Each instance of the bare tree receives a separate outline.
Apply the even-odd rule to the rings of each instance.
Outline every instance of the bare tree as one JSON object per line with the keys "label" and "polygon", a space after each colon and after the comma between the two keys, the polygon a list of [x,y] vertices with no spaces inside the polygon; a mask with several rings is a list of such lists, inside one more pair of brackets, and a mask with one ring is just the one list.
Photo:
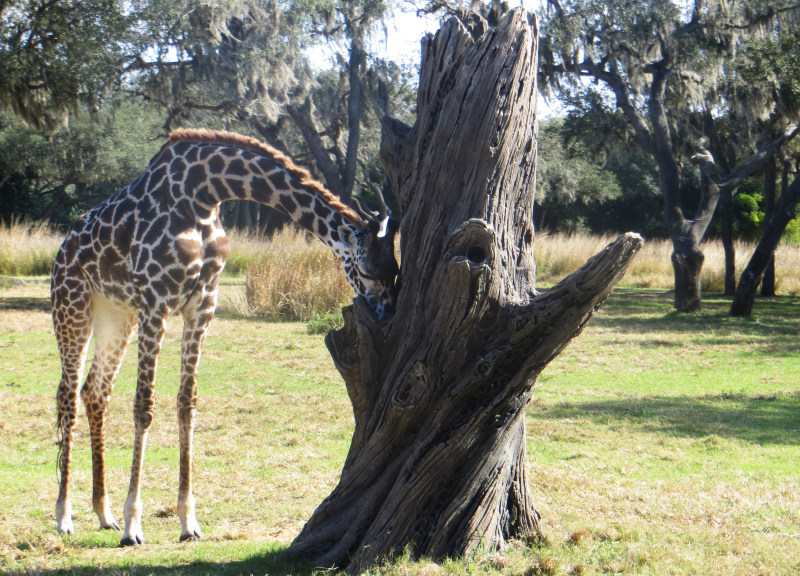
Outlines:
{"label": "bare tree", "polygon": [[467,554],[480,543],[500,547],[508,538],[541,536],[540,523],[527,482],[525,414],[538,374],[580,331],[623,274],[642,241],[637,234],[624,235],[551,290],[535,292],[533,208],[537,134],[535,117],[537,24],[531,15],[516,9],[493,28],[475,14],[450,19],[437,34],[423,39],[417,121],[412,127],[390,118],[384,119],[381,157],[402,211],[401,279],[394,317],[379,321],[362,300],[344,309],[345,327],[327,334],[326,343],[350,395],[355,419],[354,437],[338,485],[315,512],[289,550],[324,566],[336,565],[357,572],[398,550],[439,558]]}

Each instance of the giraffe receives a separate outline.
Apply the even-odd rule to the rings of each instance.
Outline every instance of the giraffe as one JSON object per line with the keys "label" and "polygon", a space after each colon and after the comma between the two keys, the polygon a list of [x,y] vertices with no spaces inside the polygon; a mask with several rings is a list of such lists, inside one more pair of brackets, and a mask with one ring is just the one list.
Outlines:
{"label": "giraffe", "polygon": [[254,139],[231,133],[200,130],[174,131],[141,176],[78,220],[65,239],[57,255],[51,282],[52,315],[63,372],[57,394],[60,483],[56,506],[57,531],[68,534],[74,531],[70,493],[70,464],[79,388],[91,335],[95,338],[95,355],[80,394],[89,422],[93,477],[92,504],[102,528],[120,530],[112,512],[105,486],[103,425],[106,409],[124,354],[134,330],[138,329],[138,372],[134,406],[134,440],[129,492],[123,508],[124,526],[121,545],[143,544],[141,478],[146,439],[153,418],[156,365],[169,317],[179,312],[183,318],[180,385],[177,400],[180,450],[177,512],[182,526],[180,541],[202,537],[196,516],[191,477],[192,445],[197,398],[197,369],[204,339],[216,307],[219,279],[230,247],[219,219],[220,203],[232,199],[250,199],[279,209],[326,244],[341,260],[349,283],[380,318],[391,313],[398,267],[392,247],[397,225],[379,226],[377,222],[366,222],[282,153]]}

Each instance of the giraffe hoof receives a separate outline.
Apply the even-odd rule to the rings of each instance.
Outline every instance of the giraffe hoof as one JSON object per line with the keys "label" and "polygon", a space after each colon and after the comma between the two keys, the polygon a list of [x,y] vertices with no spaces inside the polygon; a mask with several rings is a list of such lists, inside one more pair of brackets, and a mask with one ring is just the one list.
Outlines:
{"label": "giraffe hoof", "polygon": [[186,533],[181,535],[179,539],[180,542],[193,541],[200,540],[202,537],[201,531],[197,530],[192,532]]}
{"label": "giraffe hoof", "polygon": [[113,530],[120,531],[121,529],[119,525],[115,522],[112,523],[107,525],[101,525],[100,528],[102,530]]}
{"label": "giraffe hoof", "polygon": [[138,536],[134,537],[130,536],[122,539],[120,545],[124,547],[130,546],[143,545],[143,538]]}

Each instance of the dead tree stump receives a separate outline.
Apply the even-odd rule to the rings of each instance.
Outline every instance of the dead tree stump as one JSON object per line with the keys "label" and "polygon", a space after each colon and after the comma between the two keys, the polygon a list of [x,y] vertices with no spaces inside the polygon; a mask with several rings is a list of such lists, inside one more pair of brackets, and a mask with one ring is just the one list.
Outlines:
{"label": "dead tree stump", "polygon": [[535,116],[538,31],[533,17],[517,9],[494,29],[475,14],[449,20],[435,36],[423,39],[417,122],[412,128],[387,118],[383,123],[382,159],[402,209],[401,282],[394,317],[380,322],[361,300],[344,309],[345,328],[329,333],[325,341],[346,385],[354,409],[355,433],[338,485],[317,509],[289,550],[323,566],[339,566],[355,573],[391,554],[409,548],[413,554],[438,558],[467,554],[480,543],[498,547],[509,538],[541,535],[539,521],[526,480],[525,410],[539,372],[577,335],[623,274],[642,241],[635,233],[621,237],[556,286],[542,293],[535,293],[533,209],[537,138]]}

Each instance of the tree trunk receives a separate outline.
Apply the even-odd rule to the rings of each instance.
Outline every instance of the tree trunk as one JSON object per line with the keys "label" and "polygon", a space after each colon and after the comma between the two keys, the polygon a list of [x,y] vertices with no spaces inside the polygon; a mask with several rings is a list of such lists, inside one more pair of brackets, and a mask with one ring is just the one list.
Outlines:
{"label": "tree trunk", "polygon": [[305,140],[314,158],[316,165],[323,177],[326,187],[333,193],[341,198],[348,198],[349,196],[344,186],[340,171],[324,144],[322,137],[316,127],[313,117],[313,105],[311,99],[308,95],[299,106],[291,105],[287,107],[287,111]]}
{"label": "tree trunk", "polygon": [[674,271],[675,287],[675,296],[674,301],[676,310],[680,312],[698,312],[701,308],[701,271],[704,260],[704,256],[701,250],[696,246],[686,246],[680,250],[676,247],[671,256]]}
{"label": "tree trunk", "polygon": [[785,189],[777,203],[772,217],[766,224],[763,236],[741,276],[737,290],[730,311],[730,316],[743,317],[749,317],[751,314],[757,288],[771,259],[787,225],[796,216],[796,208],[800,200],[800,178],[795,178],[791,185]]}
{"label": "tree trunk", "polygon": [[[775,163],[775,158],[771,157],[765,166],[765,181],[764,185],[765,205],[765,221],[769,221],[773,214],[775,206],[777,170]],[[763,275],[761,283],[761,295],[767,297],[775,296],[775,261],[773,253],[770,257]]]}
{"label": "tree trunk", "polygon": [[352,196],[356,175],[361,124],[363,116],[363,75],[366,64],[366,52],[364,48],[364,32],[363,27],[352,22],[348,27],[351,37],[348,67],[349,91],[347,100],[348,120],[348,140],[347,144],[343,177],[343,185],[345,193],[341,200],[348,202]]}
{"label": "tree trunk", "polygon": [[449,20],[436,35],[423,39],[417,122],[412,128],[392,119],[384,119],[381,157],[403,213],[401,279],[394,317],[379,321],[361,299],[344,309],[345,327],[329,333],[325,342],[345,382],[354,409],[355,431],[339,484],[314,513],[289,550],[322,566],[340,566],[356,573],[396,551],[439,558],[466,554],[480,543],[500,547],[507,538],[541,535],[540,519],[533,507],[526,477],[525,411],[539,373],[583,327],[620,278],[643,241],[635,233],[623,236],[554,288],[536,295],[532,216],[536,154],[536,52],[538,32],[534,18],[520,9],[511,12],[495,30],[474,14]]}
{"label": "tree trunk", "polygon": [[736,273],[735,266],[735,249],[733,229],[733,215],[732,198],[735,192],[729,189],[721,190],[719,205],[721,221],[721,236],[724,253],[725,264],[724,271],[724,292],[726,296],[733,296],[735,292],[735,277]]}
{"label": "tree trunk", "polygon": [[239,200],[241,201],[236,201],[236,209],[235,228],[244,232],[250,229],[251,226],[249,201]]}

